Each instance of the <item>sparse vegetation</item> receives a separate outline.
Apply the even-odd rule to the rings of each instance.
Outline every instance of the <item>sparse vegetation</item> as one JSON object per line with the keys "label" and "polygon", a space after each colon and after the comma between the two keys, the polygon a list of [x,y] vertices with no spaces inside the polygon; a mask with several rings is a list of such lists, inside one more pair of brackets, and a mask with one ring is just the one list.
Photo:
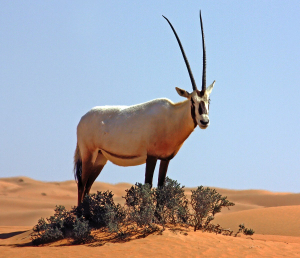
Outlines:
{"label": "sparse vegetation", "polygon": [[188,201],[185,195],[184,190],[184,186],[180,186],[178,182],[167,177],[165,183],[163,187],[159,187],[155,190],[156,202],[156,212],[155,214],[157,223],[163,224],[163,228],[167,223],[174,224],[183,224],[187,225],[190,216],[188,206]]}
{"label": "sparse vegetation", "polygon": [[239,233],[242,233],[246,235],[252,235],[256,232],[252,229],[250,229],[246,228],[244,224],[240,224],[239,226],[239,230],[238,231],[235,235],[236,236],[238,236]]}
{"label": "sparse vegetation", "polygon": [[140,227],[144,229],[144,231],[148,231],[154,228],[154,224],[155,216],[154,218],[155,208],[155,191],[151,188],[149,184],[144,185],[140,183],[136,183],[136,184],[126,191],[125,200],[126,213],[127,217],[126,220],[127,224],[136,223],[137,227]]}
{"label": "sparse vegetation", "polygon": [[[113,193],[109,191],[99,192],[86,196],[83,201],[79,206],[67,211],[64,206],[57,206],[55,210],[55,214],[46,219],[41,218],[33,230],[32,242],[37,245],[56,241],[65,238],[72,239],[75,244],[91,242],[93,238],[92,230],[101,230],[113,235],[116,238],[125,239],[137,233],[143,236],[159,230],[160,234],[167,227],[174,225],[189,227],[192,226],[196,230],[201,230],[214,233],[228,235],[233,235],[232,231],[223,229],[220,225],[215,225],[210,222],[214,219],[215,214],[220,212],[223,207],[228,207],[235,205],[221,195],[214,189],[199,186],[196,190],[192,190],[192,194],[190,202],[188,200],[184,192],[184,187],[174,180],[167,178],[163,187],[153,188],[148,185],[137,183],[126,191],[125,200],[125,205],[115,204],[113,198]],[[246,228],[242,223],[239,230],[235,236],[241,233],[248,235],[252,235],[255,231]]]}
{"label": "sparse vegetation", "polygon": [[44,243],[53,242],[64,238],[68,236],[67,235],[68,229],[71,229],[75,219],[70,212],[67,211],[64,206],[56,206],[55,210],[55,214],[49,218],[45,219],[41,218],[33,229],[34,233],[32,240],[33,243],[38,245]]}
{"label": "sparse vegetation", "polygon": [[221,212],[222,207],[228,207],[236,205],[228,200],[227,201],[227,197],[224,197],[220,194],[214,189],[208,188],[210,187],[204,188],[203,186],[199,186],[196,190],[192,190],[191,203],[193,210],[191,217],[191,224],[194,228],[194,231],[201,229],[206,229],[214,218],[215,214]]}
{"label": "sparse vegetation", "polygon": [[99,191],[95,194],[87,195],[79,206],[73,208],[72,212],[77,218],[81,218],[83,220],[88,221],[90,228],[97,229],[101,228],[106,227],[112,232],[118,231],[118,226],[125,216],[124,210],[120,204],[115,205],[113,198],[113,193],[108,191],[103,192],[99,192]]}
{"label": "sparse vegetation", "polygon": [[74,243],[83,243],[87,242],[92,239],[91,233],[91,229],[89,225],[89,222],[82,217],[80,218],[76,218],[73,227],[73,231],[72,238],[74,239]]}

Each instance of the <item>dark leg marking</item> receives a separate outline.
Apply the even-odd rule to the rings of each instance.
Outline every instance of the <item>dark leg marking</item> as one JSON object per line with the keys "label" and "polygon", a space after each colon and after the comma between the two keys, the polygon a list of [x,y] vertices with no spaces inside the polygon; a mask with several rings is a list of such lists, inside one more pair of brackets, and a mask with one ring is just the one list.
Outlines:
{"label": "dark leg marking", "polygon": [[77,201],[78,205],[79,206],[82,201],[82,197],[85,189],[83,185],[83,184],[78,182],[78,203]]}
{"label": "dark leg marking", "polygon": [[166,176],[168,167],[170,160],[161,160],[160,165],[159,171],[158,182],[158,186],[163,186],[163,185],[165,181]]}
{"label": "dark leg marking", "polygon": [[148,155],[147,156],[146,163],[145,180],[145,184],[147,183],[151,185],[152,188],[153,176],[154,172],[157,161],[157,157],[152,156]]}
{"label": "dark leg marking", "polygon": [[78,205],[81,205],[80,204],[85,196],[85,195],[89,194],[91,188],[94,182],[104,167],[107,161],[107,160],[100,151],[98,151],[98,155],[95,161],[96,162],[92,162],[92,158],[91,157],[87,158],[86,159],[82,164],[82,171],[81,175],[80,180],[78,178]]}
{"label": "dark leg marking", "polygon": [[84,197],[84,194],[86,190],[86,185],[92,169],[92,164],[90,160],[82,161],[82,169],[81,182],[78,182],[78,206],[81,203]]}
{"label": "dark leg marking", "polygon": [[99,175],[104,167],[107,161],[107,160],[103,155],[101,151],[98,151],[98,155],[91,169],[88,174],[88,178],[86,183],[84,192],[84,196],[90,193],[91,188],[96,179]]}
{"label": "dark leg marking", "polygon": [[99,175],[102,170],[103,169],[105,165],[101,166],[97,166],[93,168],[93,172],[88,179],[87,183],[86,184],[84,196],[89,194],[91,187],[94,182]]}

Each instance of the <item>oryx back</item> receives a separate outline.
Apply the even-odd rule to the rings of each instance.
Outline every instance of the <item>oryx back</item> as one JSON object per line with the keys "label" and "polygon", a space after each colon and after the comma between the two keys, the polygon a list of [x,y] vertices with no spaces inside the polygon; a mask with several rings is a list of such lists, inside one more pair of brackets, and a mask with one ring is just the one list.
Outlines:
{"label": "oryx back", "polygon": [[172,155],[182,145],[177,143],[172,134],[174,130],[174,126],[179,128],[178,122],[174,116],[175,104],[167,99],[156,99],[145,103],[131,106],[100,106],[92,109],[82,117],[77,129],[77,133],[78,143],[81,153],[88,152],[97,153],[99,150],[109,160],[117,165],[126,166],[139,165],[146,162],[147,154],[150,153],[157,156],[166,157]]}

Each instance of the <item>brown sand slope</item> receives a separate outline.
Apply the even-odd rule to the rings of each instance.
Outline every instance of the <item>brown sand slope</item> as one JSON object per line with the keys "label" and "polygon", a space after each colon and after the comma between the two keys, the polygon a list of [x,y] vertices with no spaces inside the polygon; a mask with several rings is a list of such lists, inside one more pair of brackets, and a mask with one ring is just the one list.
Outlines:
{"label": "brown sand slope", "polygon": [[[215,218],[215,223],[219,223],[224,227],[236,230],[239,223],[245,223],[246,227],[253,228],[257,234],[249,239],[243,237],[235,238],[199,232],[189,232],[187,236],[169,231],[164,232],[162,236],[154,235],[125,243],[111,243],[92,248],[88,245],[81,246],[13,247],[19,244],[25,244],[30,242],[30,228],[35,225],[40,217],[48,217],[53,214],[55,205],[63,205],[68,209],[76,205],[77,193],[76,183],[72,181],[60,182],[42,182],[24,177],[17,177],[13,178],[0,178],[0,257],[51,257],[98,257],[100,253],[104,257],[114,257],[118,256],[131,257],[148,257],[152,256],[165,257],[197,256],[206,257],[248,257],[273,256],[300,257],[300,195],[289,193],[276,193],[259,190],[240,191],[223,189],[216,190],[237,204],[229,210],[225,210]],[[115,202],[124,203],[125,189],[130,188],[130,184],[122,183],[114,185],[96,182],[91,192],[113,190]],[[185,192],[190,195],[190,187]]]}
{"label": "brown sand slope", "polygon": [[[31,226],[35,225],[38,219],[42,217],[48,217],[53,214],[53,211],[56,205],[63,205],[68,209],[78,204],[77,203],[77,187],[75,181],[57,182],[41,182],[25,177],[16,177],[12,178],[0,178],[0,204],[1,208],[0,219],[0,226]],[[115,194],[114,198],[116,202],[124,202],[122,196],[125,196],[125,189],[127,189],[131,186],[130,184],[122,183],[115,185],[97,182],[93,186],[92,192],[110,190]]]}

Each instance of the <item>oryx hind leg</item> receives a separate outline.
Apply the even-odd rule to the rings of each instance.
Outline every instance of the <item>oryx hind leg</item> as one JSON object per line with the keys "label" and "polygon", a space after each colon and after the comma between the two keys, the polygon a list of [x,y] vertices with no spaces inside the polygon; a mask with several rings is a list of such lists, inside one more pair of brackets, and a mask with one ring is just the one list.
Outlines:
{"label": "oryx hind leg", "polygon": [[94,182],[99,175],[102,170],[107,162],[107,160],[101,152],[102,151],[99,151],[95,162],[94,163],[93,168],[91,171],[90,175],[86,184],[84,196],[87,194],[89,194],[91,187]]}
{"label": "oryx hind leg", "polygon": [[107,161],[107,159],[101,154],[103,153],[98,153],[98,151],[93,152],[95,153],[86,153],[82,158],[82,170],[81,179],[78,183],[78,205],[81,203],[85,195],[88,194],[93,183],[97,177],[100,173]]}

